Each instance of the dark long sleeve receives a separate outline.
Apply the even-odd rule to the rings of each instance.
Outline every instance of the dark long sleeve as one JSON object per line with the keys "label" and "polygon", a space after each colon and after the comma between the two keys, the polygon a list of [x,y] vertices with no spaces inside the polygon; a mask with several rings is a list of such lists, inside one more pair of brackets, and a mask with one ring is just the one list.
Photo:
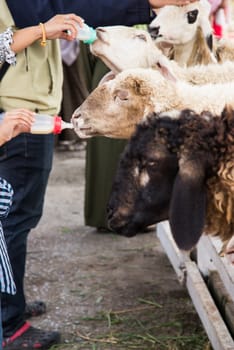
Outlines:
{"label": "dark long sleeve", "polygon": [[94,27],[108,25],[116,25],[120,24],[125,25],[131,25],[145,23],[149,23],[150,19],[150,7],[147,0],[98,0],[36,0],[22,0],[18,1],[12,0],[6,0],[15,22],[19,28],[38,24],[40,22],[44,22],[56,14],[66,13],[70,13],[72,12],[83,17],[86,23]]}

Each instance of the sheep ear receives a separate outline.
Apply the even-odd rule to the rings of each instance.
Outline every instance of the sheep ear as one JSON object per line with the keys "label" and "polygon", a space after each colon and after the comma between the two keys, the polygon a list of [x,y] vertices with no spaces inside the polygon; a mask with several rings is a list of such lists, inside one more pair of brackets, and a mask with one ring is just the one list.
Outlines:
{"label": "sheep ear", "polygon": [[206,202],[205,183],[204,185],[205,174],[204,170],[199,162],[193,160],[181,165],[174,184],[170,206],[169,215],[169,221],[174,239],[180,249],[189,250],[193,248],[197,243],[203,231],[205,220]]}
{"label": "sheep ear", "polygon": [[170,67],[167,63],[166,60],[159,58],[156,63],[157,68],[164,77],[164,78],[173,82],[177,82],[178,80],[174,73],[173,72]]}
{"label": "sheep ear", "polygon": [[102,85],[106,82],[110,80],[113,80],[116,76],[116,74],[111,71],[107,73],[102,77],[102,78],[99,83],[98,86]]}
{"label": "sheep ear", "polygon": [[206,37],[206,41],[209,48],[212,53],[213,49],[213,35],[211,34],[207,36]]}
{"label": "sheep ear", "polygon": [[177,82],[177,80],[176,76],[172,75],[174,74],[164,66],[159,66],[158,64],[159,69],[161,73],[165,78],[165,79],[175,82]]}

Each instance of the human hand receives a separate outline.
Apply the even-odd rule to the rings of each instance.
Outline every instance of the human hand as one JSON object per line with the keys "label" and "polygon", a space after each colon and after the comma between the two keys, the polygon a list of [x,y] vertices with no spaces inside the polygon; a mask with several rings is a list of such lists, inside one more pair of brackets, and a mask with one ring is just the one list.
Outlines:
{"label": "human hand", "polygon": [[14,137],[23,132],[30,132],[31,127],[34,121],[35,121],[34,114],[34,113],[26,109],[16,109],[5,113],[3,120],[0,123],[0,145],[1,145],[10,140]]}
{"label": "human hand", "polygon": [[190,3],[198,1],[199,0],[149,0],[149,3],[152,8],[159,8],[168,5],[182,6],[187,5]]}
{"label": "human hand", "polygon": [[59,38],[61,39],[72,40],[77,37],[78,32],[77,25],[82,26],[84,22],[84,20],[80,17],[76,15],[71,13],[72,14],[61,15],[57,15],[51,18],[51,19],[44,23],[45,30],[47,39],[55,39]]}

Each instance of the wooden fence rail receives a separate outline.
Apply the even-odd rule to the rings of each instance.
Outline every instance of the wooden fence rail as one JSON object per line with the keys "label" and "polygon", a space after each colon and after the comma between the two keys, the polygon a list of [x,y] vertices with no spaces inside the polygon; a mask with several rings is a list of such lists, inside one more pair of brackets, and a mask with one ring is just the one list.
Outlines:
{"label": "wooden fence rail", "polygon": [[180,251],[175,243],[170,230],[169,223],[166,221],[157,225],[157,235],[177,275],[180,282],[186,286],[193,303],[211,343],[214,350],[234,350],[234,267],[230,266],[224,257],[219,257],[220,241],[204,235],[200,240],[196,250],[196,259],[191,258],[191,254]]}

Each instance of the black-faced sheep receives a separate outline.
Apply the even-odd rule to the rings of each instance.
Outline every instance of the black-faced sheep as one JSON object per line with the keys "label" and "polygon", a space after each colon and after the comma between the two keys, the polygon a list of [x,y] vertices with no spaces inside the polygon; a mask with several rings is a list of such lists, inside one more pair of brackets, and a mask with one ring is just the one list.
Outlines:
{"label": "black-faced sheep", "polygon": [[234,233],[234,163],[233,159],[234,145],[234,110],[225,108],[221,116],[215,116],[205,111],[201,116],[189,110],[182,111],[178,119],[153,114],[150,118],[138,125],[136,132],[127,145],[120,162],[113,185],[112,191],[108,206],[108,219],[110,227],[116,232],[128,236],[134,235],[149,225],[168,219],[176,242],[181,249],[190,250],[196,245],[202,233],[218,235],[225,244],[230,240]]}
{"label": "black-faced sheep", "polygon": [[225,106],[230,104],[234,109],[234,82],[223,84],[210,84],[199,86],[191,85],[185,82],[179,81],[173,82],[165,79],[159,72],[149,69],[138,69],[126,70],[117,75],[115,79],[108,81],[94,90],[83,103],[74,113],[72,119],[77,134],[82,138],[99,135],[116,138],[129,138],[135,129],[135,125],[151,112],[161,112],[177,110],[188,108],[192,109],[199,113],[205,110],[207,110],[215,114],[220,114]]}

